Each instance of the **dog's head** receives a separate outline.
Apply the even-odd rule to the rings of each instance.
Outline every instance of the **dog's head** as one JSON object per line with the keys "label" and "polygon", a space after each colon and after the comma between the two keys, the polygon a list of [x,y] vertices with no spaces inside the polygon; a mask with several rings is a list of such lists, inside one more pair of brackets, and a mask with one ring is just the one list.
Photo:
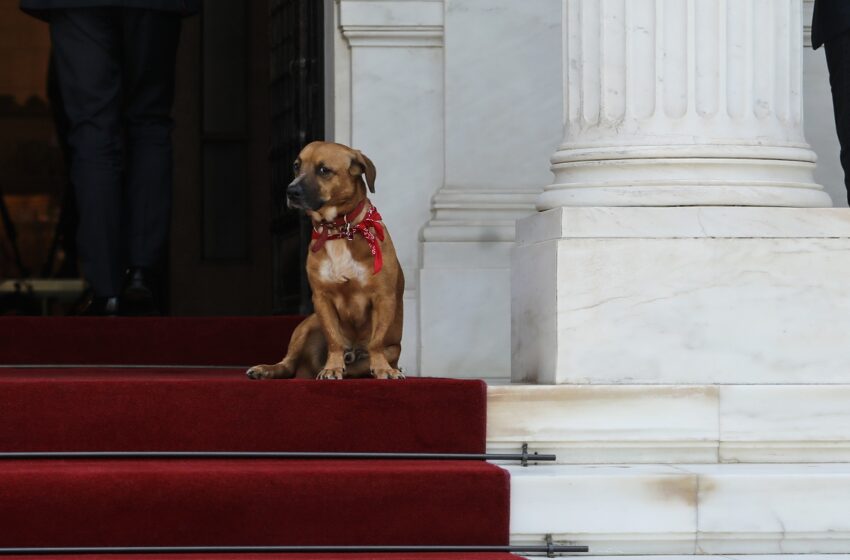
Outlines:
{"label": "dog's head", "polygon": [[366,187],[373,193],[376,173],[375,167],[371,160],[359,151],[340,144],[316,141],[309,144],[303,148],[293,166],[295,178],[288,186],[286,192],[288,207],[302,209],[316,219],[333,220],[337,216],[352,210],[366,195]]}

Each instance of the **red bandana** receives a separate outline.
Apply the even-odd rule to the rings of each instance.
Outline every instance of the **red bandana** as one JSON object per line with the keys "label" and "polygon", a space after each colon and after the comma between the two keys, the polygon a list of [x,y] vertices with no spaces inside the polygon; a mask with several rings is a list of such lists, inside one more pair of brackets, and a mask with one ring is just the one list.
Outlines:
{"label": "red bandana", "polygon": [[[382,218],[374,206],[370,206],[363,219],[355,225],[348,221],[357,217],[365,204],[364,199],[353,211],[332,222],[322,222],[313,228],[311,236],[314,241],[311,247],[311,252],[318,252],[328,240],[342,239],[353,240],[355,234],[359,234],[368,242],[370,251],[374,258],[374,274],[378,273],[382,268],[383,263],[380,242],[384,240],[384,234],[381,222]],[[338,230],[339,233],[329,234],[329,230]],[[318,230],[319,225],[322,231]]]}

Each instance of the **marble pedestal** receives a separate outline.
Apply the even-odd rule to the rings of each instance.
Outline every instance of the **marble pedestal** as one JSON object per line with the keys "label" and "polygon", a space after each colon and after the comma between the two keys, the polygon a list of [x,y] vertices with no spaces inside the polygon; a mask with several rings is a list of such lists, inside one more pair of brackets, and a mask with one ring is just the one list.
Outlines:
{"label": "marble pedestal", "polygon": [[850,210],[833,208],[685,207],[653,208],[613,207],[564,207],[529,216],[517,223],[517,242],[512,259],[512,381],[546,384],[837,384],[850,382]]}
{"label": "marble pedestal", "polygon": [[512,243],[506,241],[496,242],[440,242],[430,241],[423,244],[423,267],[420,273],[421,291],[420,324],[421,348],[421,371],[426,375],[435,377],[484,378],[491,382],[507,382],[510,378],[510,254]]}

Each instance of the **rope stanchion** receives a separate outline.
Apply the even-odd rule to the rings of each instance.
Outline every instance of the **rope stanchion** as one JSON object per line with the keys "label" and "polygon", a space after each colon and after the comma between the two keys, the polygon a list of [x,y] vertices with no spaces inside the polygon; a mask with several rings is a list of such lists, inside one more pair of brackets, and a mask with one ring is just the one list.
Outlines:
{"label": "rope stanchion", "polygon": [[0,452],[0,460],[20,460],[51,459],[59,460],[82,459],[300,459],[304,460],[319,459],[378,460],[468,460],[491,461],[516,461],[527,467],[531,463],[556,461],[557,457],[553,454],[528,453],[527,444],[524,444],[522,453],[431,453],[337,452],[287,452],[265,451],[38,451]]}
{"label": "rope stanchion", "polygon": [[557,554],[584,553],[589,551],[588,546],[572,545],[557,545],[547,541],[547,545],[462,545],[456,546],[448,545],[380,546],[200,546],[168,547],[56,547],[38,548],[34,547],[0,548],[0,555],[38,555],[53,554],[57,555],[86,554],[114,554],[167,553],[171,554],[190,553],[375,553],[444,552],[501,552],[524,553],[545,553],[551,557]]}

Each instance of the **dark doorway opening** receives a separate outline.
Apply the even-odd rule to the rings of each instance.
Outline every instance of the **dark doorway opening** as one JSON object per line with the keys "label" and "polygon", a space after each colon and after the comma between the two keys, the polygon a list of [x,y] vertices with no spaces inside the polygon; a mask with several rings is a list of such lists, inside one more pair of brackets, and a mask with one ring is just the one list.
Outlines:
{"label": "dark doorway opening", "polygon": [[186,21],[178,66],[178,88],[175,109],[175,137],[176,173],[175,212],[171,249],[172,314],[183,315],[229,315],[298,314],[310,309],[310,296],[304,270],[309,231],[297,212],[287,210],[278,195],[292,179],[292,163],[303,143],[324,137],[323,41],[324,33],[322,2],[314,0],[251,0],[243,3],[230,0],[205,0],[201,16]]}
{"label": "dark doorway opening", "polygon": [[[178,56],[174,111],[174,195],[167,275],[168,310],[174,315],[258,315],[303,313],[311,310],[310,293],[304,270],[310,225],[296,212],[287,210],[278,195],[292,179],[291,164],[303,144],[324,137],[324,2],[320,0],[205,0],[201,15],[184,19]],[[47,94],[47,73],[50,45],[47,25],[20,12],[15,1],[0,6],[0,131],[0,184],[9,220],[0,219],[0,292],[23,276],[37,277],[77,276],[72,248],[55,244],[66,184],[65,169]],[[70,304],[33,307],[32,313],[64,314]],[[6,222],[16,225],[16,234],[7,234]],[[74,289],[81,293],[84,285],[78,277]]]}
{"label": "dark doorway opening", "polygon": [[310,141],[324,139],[324,25],[323,2],[315,0],[270,0],[271,80],[271,107],[272,133],[270,157],[272,167],[273,211],[272,224],[273,248],[274,312],[279,314],[296,313],[307,313],[312,310],[311,297],[304,266],[311,229],[309,220],[295,212],[287,210],[283,193],[292,176],[292,164],[301,148]]}

